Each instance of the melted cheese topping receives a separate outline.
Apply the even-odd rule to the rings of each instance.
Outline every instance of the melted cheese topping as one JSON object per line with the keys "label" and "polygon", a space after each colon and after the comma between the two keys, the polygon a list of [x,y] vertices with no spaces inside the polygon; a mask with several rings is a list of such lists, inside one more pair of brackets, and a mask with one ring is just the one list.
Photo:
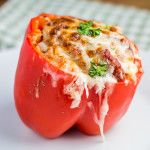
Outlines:
{"label": "melted cheese topping", "polygon": [[[135,59],[139,59],[138,55],[138,51],[135,45],[128,39],[123,35],[117,27],[113,26],[106,26],[105,24],[93,21],[93,28],[99,28],[101,31],[100,35],[94,36],[83,35],[78,32],[78,29],[81,23],[86,23],[87,21],[71,17],[62,17],[55,19],[51,20],[45,17],[46,22],[42,29],[36,33],[33,34],[31,38],[32,43],[36,46],[36,50],[41,53],[42,56],[47,59],[49,63],[57,67],[61,70],[75,76],[72,82],[64,86],[64,93],[70,96],[72,100],[71,108],[75,108],[79,106],[84,90],[88,99],[89,93],[89,89],[94,88],[96,93],[100,94],[105,87],[106,83],[113,84],[121,81],[128,84],[128,80],[132,80],[136,81],[136,74],[138,71],[138,67],[136,63],[135,64]],[[94,120],[99,126],[102,137],[104,138],[103,129],[105,118],[109,109],[108,101],[108,97],[111,93],[110,91],[106,91],[100,111],[100,121],[94,112]],[[96,65],[101,61],[106,61],[108,64],[108,70],[105,76],[97,76],[93,78],[88,74],[91,65],[92,60]],[[51,85],[56,88],[58,80],[65,77],[53,72],[49,67],[47,63],[43,69],[43,72],[48,74],[52,77]],[[90,101],[87,105],[92,110],[94,110],[93,105]],[[37,90],[36,98],[40,96]]]}
{"label": "melted cheese topping", "polygon": [[[137,50],[133,43],[127,39],[124,35],[121,34],[117,27],[113,26],[106,26],[105,24],[93,21],[94,27],[102,29],[100,35],[94,37],[80,34],[78,33],[78,29],[81,22],[87,22],[79,19],[68,17],[62,17],[62,18],[51,20],[47,18],[46,19],[47,22],[41,31],[41,35],[39,32],[36,39],[35,34],[32,39],[36,44],[37,49],[43,53],[49,60],[53,65],[58,66],[62,70],[66,72],[82,72],[87,74],[90,67],[90,62],[93,61],[96,63],[101,60],[104,60],[109,62],[110,67],[115,67],[115,63],[113,66],[108,57],[104,58],[101,53],[106,50],[108,50],[112,58],[119,62],[122,69],[120,69],[124,74],[124,78],[126,78],[126,74],[130,79],[135,79],[137,71],[138,71],[137,66],[134,62],[134,60],[137,55]],[[43,39],[40,42],[39,39]],[[39,41],[37,43],[34,41]],[[114,75],[115,79],[117,77]]]}

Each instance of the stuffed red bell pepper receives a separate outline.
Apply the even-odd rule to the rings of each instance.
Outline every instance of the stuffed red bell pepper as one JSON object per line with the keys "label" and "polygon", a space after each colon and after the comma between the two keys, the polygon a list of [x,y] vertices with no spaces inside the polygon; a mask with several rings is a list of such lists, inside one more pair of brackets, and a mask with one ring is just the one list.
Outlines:
{"label": "stuffed red bell pepper", "polygon": [[67,130],[74,126],[76,126],[80,131],[89,135],[95,135],[100,134],[101,136],[113,126],[126,112],[131,102],[137,86],[140,80],[142,73],[141,61],[138,55],[138,48],[127,37],[123,35],[118,27],[114,26],[109,26],[103,23],[91,20],[84,20],[67,16],[60,16],[49,14],[43,14],[31,19],[31,20],[27,29],[24,41],[22,46],[16,73],[14,88],[14,94],[16,107],[21,119],[26,125],[42,135],[49,138],[54,138],[60,136]]}

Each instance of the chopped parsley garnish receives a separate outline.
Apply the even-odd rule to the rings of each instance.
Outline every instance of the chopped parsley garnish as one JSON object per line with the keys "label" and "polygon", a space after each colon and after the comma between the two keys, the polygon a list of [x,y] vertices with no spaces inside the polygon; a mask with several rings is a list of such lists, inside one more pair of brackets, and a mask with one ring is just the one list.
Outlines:
{"label": "chopped parsley garnish", "polygon": [[95,62],[91,62],[91,66],[88,73],[91,77],[100,76],[105,76],[108,70],[108,64],[106,62],[102,61],[98,64],[93,63]]}
{"label": "chopped parsley garnish", "polygon": [[78,30],[78,34],[79,33],[83,35],[94,36],[100,35],[101,31],[100,28],[93,28],[92,25],[93,27],[93,22],[92,21],[88,21],[90,22],[80,23]]}

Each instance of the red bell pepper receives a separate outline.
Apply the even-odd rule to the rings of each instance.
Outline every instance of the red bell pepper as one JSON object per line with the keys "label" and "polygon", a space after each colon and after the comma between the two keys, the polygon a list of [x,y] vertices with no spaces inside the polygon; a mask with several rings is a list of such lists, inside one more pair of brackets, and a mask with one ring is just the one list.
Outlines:
{"label": "red bell pepper", "polygon": [[[44,20],[40,16],[46,16],[51,19],[60,17],[55,15],[49,14],[42,14],[37,17],[33,18],[29,24],[22,47],[17,68],[14,87],[14,94],[16,107],[21,119],[26,125],[45,137],[52,138],[58,137],[73,126],[76,126],[80,131],[90,135],[94,135],[101,134],[99,127],[95,120],[95,119],[100,119],[101,121],[101,116],[99,114],[101,106],[105,98],[108,91],[112,90],[111,94],[109,94],[108,99],[109,110],[106,116],[104,124],[104,132],[108,131],[126,112],[132,99],[142,74],[141,67],[141,62],[139,62],[139,71],[137,74],[137,82],[131,81],[127,84],[123,82],[119,82],[113,85],[107,85],[104,90],[100,93],[96,95],[94,88],[90,89],[88,98],[86,97],[86,93],[84,90],[79,107],[74,108],[70,108],[72,100],[69,96],[64,93],[63,89],[64,85],[69,84],[75,77],[60,70],[55,66],[51,64],[38,53],[35,48],[30,39],[30,35],[38,29],[41,29],[44,24]],[[53,73],[53,75],[45,72],[43,70],[45,67]],[[55,83],[54,78],[55,75],[60,76],[57,80],[57,84]],[[97,118],[94,116],[98,116]]]}

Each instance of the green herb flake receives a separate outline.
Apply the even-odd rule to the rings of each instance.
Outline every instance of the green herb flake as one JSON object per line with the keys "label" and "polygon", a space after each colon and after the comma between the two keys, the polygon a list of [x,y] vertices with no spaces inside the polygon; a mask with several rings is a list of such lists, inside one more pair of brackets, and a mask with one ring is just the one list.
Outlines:
{"label": "green herb flake", "polygon": [[91,66],[88,73],[92,78],[96,76],[105,76],[108,70],[108,64],[106,62],[102,61],[98,64],[93,63],[95,62],[91,62]]}
{"label": "green herb flake", "polygon": [[104,29],[110,30],[110,26],[108,25],[103,26],[106,28]]}
{"label": "green herb flake", "polygon": [[83,35],[94,36],[94,37],[98,35],[100,35],[101,31],[100,28],[93,28],[92,25],[93,27],[93,23],[94,22],[90,21],[85,23],[80,23],[78,30],[78,34],[79,33]]}
{"label": "green herb flake", "polygon": [[117,50],[115,48],[111,48],[112,52],[113,51]]}

